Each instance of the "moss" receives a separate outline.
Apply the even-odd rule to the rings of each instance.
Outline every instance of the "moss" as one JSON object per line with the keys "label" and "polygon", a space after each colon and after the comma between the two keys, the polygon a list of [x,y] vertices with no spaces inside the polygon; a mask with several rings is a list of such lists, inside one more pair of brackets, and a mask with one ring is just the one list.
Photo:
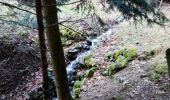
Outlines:
{"label": "moss", "polygon": [[90,54],[86,54],[88,55],[84,56],[83,61],[85,66],[89,68],[95,67],[99,66],[98,65],[95,59],[92,58],[92,54],[88,53]]}
{"label": "moss", "polygon": [[75,89],[76,88],[80,88],[82,83],[83,82],[78,80],[76,81],[75,82],[73,88]]}
{"label": "moss", "polygon": [[117,63],[113,63],[109,65],[108,64],[107,70],[106,70],[108,75],[112,75],[115,74],[116,64]]}
{"label": "moss", "polygon": [[137,49],[136,48],[132,48],[126,49],[128,48],[124,48],[120,50],[115,50],[113,56],[116,60],[120,57],[118,56],[123,56],[129,60],[131,60],[135,57],[137,56]]}
{"label": "moss", "polygon": [[122,67],[124,67],[127,63],[127,59],[123,56],[120,55],[116,60],[115,62],[121,66]]}
{"label": "moss", "polygon": [[157,53],[156,52],[155,50],[150,50],[143,52],[148,56],[153,56]]}
{"label": "moss", "polygon": [[119,50],[115,50],[113,56],[116,60],[117,59],[121,53]]}
{"label": "moss", "polygon": [[148,59],[152,57],[156,54],[156,51],[154,50],[146,50],[148,51],[144,51],[141,55],[140,54],[138,58],[142,60],[144,60]]}
{"label": "moss", "polygon": [[61,38],[62,44],[64,46],[66,46],[67,39],[65,38]]}
{"label": "moss", "polygon": [[124,100],[124,98],[120,96],[116,96],[115,99],[116,100]]}
{"label": "moss", "polygon": [[73,90],[73,100],[76,100],[76,98],[79,98],[80,90],[80,88],[77,88]]}
{"label": "moss", "polygon": [[97,68],[95,67],[90,68],[92,69],[87,70],[86,74],[85,72],[85,77],[90,78],[92,77]]}
{"label": "moss", "polygon": [[73,99],[79,98],[79,94],[81,89],[81,87],[84,83],[85,79],[83,77],[80,81],[78,80],[74,83],[73,90],[73,96],[72,94]]}
{"label": "moss", "polygon": [[158,55],[156,56],[152,59],[151,60],[151,66],[149,70],[150,70],[150,76],[151,80],[157,81],[158,79],[159,81],[160,76],[161,76],[168,73],[167,61],[166,60],[162,55]]}
{"label": "moss", "polygon": [[107,60],[111,59],[111,58],[113,54],[112,52],[107,52],[104,56],[104,58],[107,62]]}
{"label": "moss", "polygon": [[166,66],[157,66],[154,70],[155,72],[159,74],[163,74],[167,72],[168,71]]}
{"label": "moss", "polygon": [[62,38],[67,40],[71,40],[78,41],[79,40],[79,36],[80,36],[78,33],[73,31],[69,29],[64,27],[60,27],[60,30]]}
{"label": "moss", "polygon": [[123,68],[127,65],[128,61],[126,58],[122,60],[121,63],[121,67]]}
{"label": "moss", "polygon": [[123,56],[129,60],[131,60],[135,57],[137,56],[137,49],[135,48],[131,48],[129,49],[128,49],[124,51],[123,52]]}
{"label": "moss", "polygon": [[[103,74],[106,75],[104,74],[112,75],[116,73],[118,71],[124,68],[125,68],[128,63],[128,61],[132,60],[133,59],[137,56],[137,49],[136,48],[132,48],[126,49],[128,48],[124,48],[120,50],[115,50],[113,54],[111,55],[112,54],[108,54],[105,56],[111,59],[114,59],[114,62],[112,64],[108,65],[107,69],[106,70]],[[114,58],[111,58],[112,57]]]}
{"label": "moss", "polygon": [[151,80],[158,81],[160,78],[160,74],[156,73],[153,71],[150,73],[150,76]]}

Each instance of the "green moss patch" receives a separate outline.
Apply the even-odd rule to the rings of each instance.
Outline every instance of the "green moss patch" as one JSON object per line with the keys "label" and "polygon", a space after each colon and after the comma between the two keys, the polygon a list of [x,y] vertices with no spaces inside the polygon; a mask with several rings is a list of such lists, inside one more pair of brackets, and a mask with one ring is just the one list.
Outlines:
{"label": "green moss patch", "polygon": [[168,73],[168,69],[166,59],[163,57],[159,55],[158,55],[152,59],[151,60],[151,66],[149,70],[150,72],[149,71],[150,75],[150,79],[154,81],[158,81],[162,75]]}
{"label": "green moss patch", "polygon": [[73,98],[74,99],[75,99],[79,98],[79,94],[81,91],[81,87],[84,83],[84,82],[87,78],[91,78],[96,70],[97,70],[97,66],[94,62],[93,64],[92,58],[93,59],[91,54],[90,53],[88,54],[85,56],[84,55],[83,61],[86,68],[85,67],[84,72],[81,78],[74,83],[73,90],[73,96],[72,94]]}
{"label": "green moss patch", "polygon": [[144,51],[143,53],[138,56],[138,59],[142,60],[146,60],[151,58],[152,57],[156,54],[156,51],[154,50],[146,50],[148,51]]}
{"label": "green moss patch", "polygon": [[86,78],[91,78],[96,70],[98,68],[95,67],[93,67],[91,68],[84,73],[83,77],[79,80],[78,80],[74,83],[73,90],[73,96],[72,94],[73,99],[75,99],[79,98],[79,93],[80,95],[82,85],[83,85]]}
{"label": "green moss patch", "polygon": [[114,59],[112,63],[113,64],[108,65],[106,71],[103,73],[106,75],[112,75],[116,73],[118,71],[126,67],[126,66],[130,60],[134,59],[137,55],[137,49],[135,48],[126,48],[119,50],[115,50],[114,53],[109,55],[108,54],[104,57],[108,57],[105,59]]}
{"label": "green moss patch", "polygon": [[69,40],[75,40],[73,41],[77,42],[81,41],[83,37],[81,37],[81,35],[76,32],[65,27],[61,27],[60,25],[61,39],[64,47],[65,46],[68,44],[66,42]]}
{"label": "green moss patch", "polygon": [[81,92],[81,87],[84,83],[85,79],[83,77],[81,80],[77,80],[74,84],[73,89],[73,96],[72,94],[73,99],[79,98],[80,90]]}
{"label": "green moss patch", "polygon": [[88,68],[97,67],[98,65],[95,59],[93,57],[92,59],[92,54],[91,53],[87,54],[85,57],[84,55],[83,62],[86,68],[87,67]]}
{"label": "green moss patch", "polygon": [[90,68],[89,71],[88,69],[84,75],[84,77],[89,78],[91,78],[96,70],[98,68],[95,67]]}

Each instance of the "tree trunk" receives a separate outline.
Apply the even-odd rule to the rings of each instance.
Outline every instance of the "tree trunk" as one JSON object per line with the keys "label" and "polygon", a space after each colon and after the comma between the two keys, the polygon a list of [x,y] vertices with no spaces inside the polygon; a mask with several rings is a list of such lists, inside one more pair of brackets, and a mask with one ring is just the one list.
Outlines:
{"label": "tree trunk", "polygon": [[48,68],[46,53],[46,47],[45,40],[44,27],[43,22],[42,11],[41,0],[36,0],[36,12],[38,28],[39,42],[40,48],[41,60],[42,66],[43,82],[43,96],[44,100],[48,100],[49,96],[48,98],[48,79],[49,81],[48,77],[48,73],[47,66]]}
{"label": "tree trunk", "polygon": [[44,9],[44,14],[46,29],[46,33],[48,41],[48,43],[51,55],[52,62],[54,74],[55,74],[55,82],[57,94],[58,100],[71,100],[71,97],[69,89],[67,75],[66,71],[66,67],[64,55],[61,39],[60,33],[59,30],[59,25],[55,23],[58,23],[57,9],[56,6],[56,0],[42,0],[42,2]]}

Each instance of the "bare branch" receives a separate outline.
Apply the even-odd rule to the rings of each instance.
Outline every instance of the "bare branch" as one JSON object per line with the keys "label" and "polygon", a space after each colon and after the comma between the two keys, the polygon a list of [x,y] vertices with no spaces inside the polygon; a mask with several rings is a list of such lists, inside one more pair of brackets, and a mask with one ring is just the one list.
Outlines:
{"label": "bare branch", "polygon": [[[57,6],[61,6],[74,4],[81,2],[82,1],[74,1],[76,2],[65,3],[61,3],[50,5],[42,5],[42,7]],[[31,7],[37,7],[34,5],[27,5]]]}
{"label": "bare branch", "polygon": [[1,21],[8,23],[12,23],[23,27],[27,27],[28,28],[37,30],[37,28],[29,26],[30,25],[26,25],[15,21],[5,20],[0,18]]}
{"label": "bare branch", "polygon": [[69,3],[61,4],[63,3],[59,4],[58,5],[58,6],[69,5],[81,2],[83,1],[76,1],[74,2]]}
{"label": "bare branch", "polygon": [[1,2],[0,0],[0,4],[4,5],[5,6],[6,6],[17,9],[23,11],[30,13],[34,15],[36,15],[36,13],[23,9],[18,7],[14,5],[8,4],[10,3]]}
{"label": "bare branch", "polygon": [[87,19],[85,18],[80,18],[82,19],[73,20],[68,19],[63,21],[59,22],[60,24],[65,23],[69,23],[73,22],[74,23],[82,21],[85,21],[83,19]]}
{"label": "bare branch", "polygon": [[42,5],[42,7],[43,7],[56,6],[60,6],[69,5],[81,2],[82,1],[74,1],[76,2],[66,3],[61,3],[50,5]]}
{"label": "bare branch", "polygon": [[85,37],[86,36],[90,36],[88,34],[79,32],[65,25],[61,23],[54,23],[56,24],[49,25],[44,27],[44,28],[48,28],[54,26],[58,24],[67,28],[75,32],[84,36]]}

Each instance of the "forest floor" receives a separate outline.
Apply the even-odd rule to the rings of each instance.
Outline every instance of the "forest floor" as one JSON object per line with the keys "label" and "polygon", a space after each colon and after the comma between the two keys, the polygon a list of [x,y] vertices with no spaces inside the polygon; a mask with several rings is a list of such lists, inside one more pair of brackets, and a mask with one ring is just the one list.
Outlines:
{"label": "forest floor", "polygon": [[21,36],[14,34],[9,35],[8,33],[8,36],[6,36],[0,37],[0,82],[0,100],[23,100],[24,96],[34,89],[35,88],[40,85],[40,82],[42,82],[41,75],[40,59],[38,51],[37,46],[31,44],[31,40],[26,36]]}
{"label": "forest floor", "polygon": [[[112,29],[116,29],[111,35],[107,36],[105,40],[95,49],[91,51],[92,57],[99,65],[97,69],[92,78],[86,79],[81,89],[80,96],[80,100],[170,100],[170,79],[167,74],[167,68],[165,56],[165,52],[170,46],[169,42],[170,38],[170,27],[163,27],[157,25],[147,26],[147,23],[145,21],[136,25],[136,26],[127,22],[122,23],[118,26]],[[128,64],[125,68],[113,75],[109,76],[104,76],[103,71],[107,69],[108,62],[105,60],[105,56],[107,53],[116,49],[127,48],[132,48],[138,48],[138,56],[142,51],[153,50],[156,52],[154,56],[148,59],[138,59],[138,57],[128,63]],[[170,10],[169,6],[165,6],[161,8],[165,13],[169,19],[170,17]],[[167,22],[167,26],[170,24]],[[157,71],[160,72],[158,75]]]}

